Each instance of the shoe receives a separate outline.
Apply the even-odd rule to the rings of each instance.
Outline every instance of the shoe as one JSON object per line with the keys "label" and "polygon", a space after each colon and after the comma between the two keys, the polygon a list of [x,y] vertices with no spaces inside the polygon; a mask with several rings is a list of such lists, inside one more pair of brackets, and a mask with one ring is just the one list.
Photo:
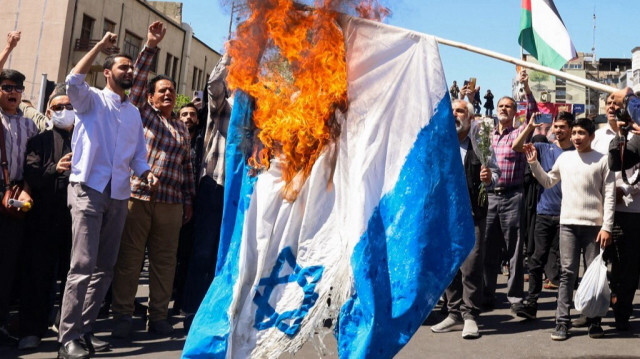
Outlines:
{"label": "shoe", "polygon": [[139,317],[144,320],[146,321],[147,319],[148,306],[145,305],[140,303],[136,300],[134,302],[134,311],[133,315]]}
{"label": "shoe", "polygon": [[33,349],[37,348],[40,344],[41,342],[41,338],[37,336],[33,335],[29,336],[28,336],[21,338],[18,344],[18,349],[23,350]]}
{"label": "shoe", "polygon": [[576,319],[572,321],[572,326],[576,328],[588,327],[589,325],[589,321],[587,317],[582,315],[580,315],[579,318]]}
{"label": "shoe", "polygon": [[18,343],[18,339],[17,338],[12,336],[6,328],[5,326],[0,326],[0,346],[14,346]]}
{"label": "shoe", "polygon": [[158,320],[156,321],[149,321],[147,330],[150,334],[151,333],[157,334],[163,336],[169,336],[173,334],[174,330],[173,326],[166,320]]}
{"label": "shoe", "polygon": [[132,320],[131,316],[123,316],[117,320],[111,333],[111,337],[125,339],[130,337],[132,330]]}
{"label": "shoe", "polygon": [[442,333],[454,331],[458,331],[463,330],[464,324],[461,320],[457,320],[451,317],[452,316],[447,316],[444,320],[437,324],[431,327],[431,331],[435,333]]}
{"label": "shoe", "polygon": [[604,331],[599,323],[591,323],[588,329],[588,333],[589,337],[594,339],[597,338],[602,338],[604,335]]}
{"label": "shoe", "polygon": [[189,331],[192,323],[195,317],[195,314],[193,313],[185,313],[185,316],[183,322],[183,326],[186,333],[188,334]]}
{"label": "shoe", "polygon": [[92,355],[97,352],[106,352],[110,350],[110,343],[97,338],[94,333],[85,333],[82,339],[82,342]]}
{"label": "shoe", "polygon": [[518,303],[512,306],[512,309],[517,316],[528,319],[536,319],[537,309],[537,302],[521,302],[523,303]]}
{"label": "shoe", "polygon": [[90,358],[90,353],[84,348],[79,339],[76,339],[69,341],[60,346],[57,358],[60,359],[86,359]]}
{"label": "shoe", "polygon": [[510,272],[509,270],[509,266],[507,265],[503,265],[501,271],[502,271],[502,275],[505,276],[509,276]]}
{"label": "shoe", "polygon": [[624,320],[625,319],[616,319],[615,322],[615,327],[617,331],[628,331],[632,328],[630,328],[630,324],[628,319]]}
{"label": "shoe", "polygon": [[464,321],[464,325],[462,333],[462,338],[465,339],[474,339],[479,337],[480,335],[478,327],[476,321],[473,319],[465,319]]}
{"label": "shoe", "polygon": [[555,341],[562,341],[567,339],[568,335],[568,329],[566,324],[557,324],[555,329],[552,333],[551,335],[551,339]]}

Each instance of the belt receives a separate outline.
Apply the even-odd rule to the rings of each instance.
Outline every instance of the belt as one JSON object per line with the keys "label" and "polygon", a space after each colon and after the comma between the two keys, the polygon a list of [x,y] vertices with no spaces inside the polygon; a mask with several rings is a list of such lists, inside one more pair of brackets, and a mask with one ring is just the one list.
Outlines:
{"label": "belt", "polygon": [[495,187],[491,190],[487,192],[490,193],[497,195],[505,195],[524,190],[522,186],[511,186],[509,187]]}

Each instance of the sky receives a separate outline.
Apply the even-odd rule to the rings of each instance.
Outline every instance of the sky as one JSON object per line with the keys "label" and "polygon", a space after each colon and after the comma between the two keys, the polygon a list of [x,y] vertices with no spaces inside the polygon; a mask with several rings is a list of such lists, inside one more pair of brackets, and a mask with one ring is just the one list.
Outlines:
{"label": "sky", "polygon": [[[521,0],[381,0],[393,13],[384,22],[389,24],[484,48],[515,57],[521,56],[518,42]],[[596,13],[596,53],[598,58],[630,58],[632,49],[640,44],[637,24],[629,14],[640,15],[640,0],[555,0],[555,4],[578,52],[590,52],[593,45],[593,14]],[[446,78],[449,85],[455,80],[460,84],[471,77],[476,77],[483,94],[488,88],[498,97],[511,94],[511,82],[516,72],[514,65],[440,44],[440,51]],[[228,33],[230,16],[228,9],[223,8],[218,0],[183,0],[183,21],[191,25],[197,37],[218,51],[223,52]]]}

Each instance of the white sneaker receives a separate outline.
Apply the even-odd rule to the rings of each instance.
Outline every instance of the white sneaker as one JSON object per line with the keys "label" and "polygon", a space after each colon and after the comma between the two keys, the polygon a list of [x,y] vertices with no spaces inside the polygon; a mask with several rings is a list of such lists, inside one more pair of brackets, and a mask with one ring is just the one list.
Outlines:
{"label": "white sneaker", "polygon": [[476,321],[473,319],[465,319],[464,322],[464,327],[462,333],[462,338],[467,339],[474,339],[479,337],[480,335],[478,327]]}
{"label": "white sneaker", "polygon": [[21,338],[18,344],[18,349],[23,350],[33,349],[37,348],[40,344],[42,339],[37,336],[27,336],[22,338]]}
{"label": "white sneaker", "polygon": [[435,333],[442,333],[454,331],[458,331],[463,329],[463,322],[455,319],[449,316],[439,323],[431,327],[431,331]]}

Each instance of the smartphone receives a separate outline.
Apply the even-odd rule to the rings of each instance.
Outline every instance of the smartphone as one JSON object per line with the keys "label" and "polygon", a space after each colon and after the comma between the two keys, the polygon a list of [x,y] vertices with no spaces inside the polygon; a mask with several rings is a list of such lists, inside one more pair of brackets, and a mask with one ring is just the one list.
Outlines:
{"label": "smartphone", "polygon": [[553,115],[551,114],[541,114],[537,116],[536,115],[535,122],[537,124],[544,123],[551,124],[553,121]]}
{"label": "smartphone", "polygon": [[476,79],[475,77],[471,77],[468,83],[469,89],[473,91],[475,91],[476,87]]}

